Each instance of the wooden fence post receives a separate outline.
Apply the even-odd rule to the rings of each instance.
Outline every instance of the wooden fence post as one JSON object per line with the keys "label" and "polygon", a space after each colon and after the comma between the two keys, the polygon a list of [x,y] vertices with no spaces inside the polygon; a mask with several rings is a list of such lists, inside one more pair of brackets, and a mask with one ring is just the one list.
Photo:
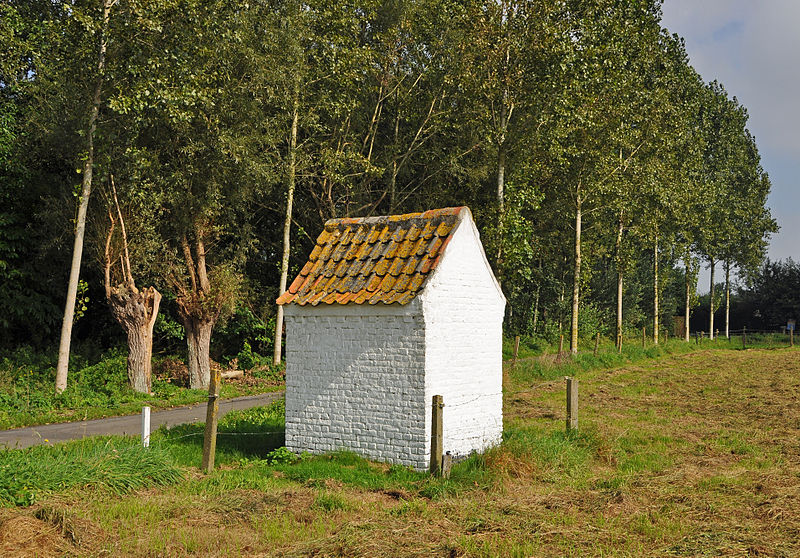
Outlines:
{"label": "wooden fence post", "polygon": [[442,465],[442,469],[441,473],[443,478],[447,479],[450,478],[451,471],[452,465],[452,456],[450,451],[447,451],[443,456]]}
{"label": "wooden fence post", "polygon": [[746,349],[746,326],[743,326],[742,345],[743,349]]}
{"label": "wooden fence post", "polygon": [[561,359],[563,355],[564,336],[563,333],[560,337],[558,354],[558,358]]}
{"label": "wooden fence post", "polygon": [[566,406],[567,410],[566,427],[566,431],[569,432],[578,429],[578,380],[570,377],[566,377]]}
{"label": "wooden fence post", "polygon": [[513,353],[512,368],[514,368],[516,364],[518,356],[520,341],[520,336],[518,335],[516,336],[515,337],[515,341]]}
{"label": "wooden fence post", "polygon": [[789,330],[790,346],[791,347],[795,346],[794,345],[793,337],[794,327],[793,327]]}
{"label": "wooden fence post", "polygon": [[646,327],[645,325],[642,329],[642,347],[645,348],[646,348]]}
{"label": "wooden fence post", "polygon": [[444,404],[442,395],[434,395],[432,402],[431,442],[431,450],[430,473],[436,476],[442,475],[443,453],[443,410]]}
{"label": "wooden fence post", "polygon": [[218,414],[219,410],[219,398],[221,378],[221,373],[219,369],[211,369],[211,376],[210,380],[206,422],[205,427],[202,460],[202,469],[208,474],[213,471],[214,465],[216,446]]}
{"label": "wooden fence post", "polygon": [[594,357],[596,357],[598,353],[599,344],[600,338],[600,333],[597,333],[596,336],[594,348],[594,354],[593,352]]}

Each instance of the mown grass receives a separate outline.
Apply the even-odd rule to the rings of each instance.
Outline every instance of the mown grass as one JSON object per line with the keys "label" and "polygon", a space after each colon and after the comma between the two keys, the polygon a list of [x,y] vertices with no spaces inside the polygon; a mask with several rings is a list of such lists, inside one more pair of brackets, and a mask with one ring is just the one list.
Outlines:
{"label": "mown grass", "polygon": [[23,508],[17,513],[62,518],[95,528],[92,538],[70,545],[68,553],[82,555],[117,554],[139,556],[231,555],[418,556],[653,556],[752,555],[787,556],[800,555],[800,448],[795,440],[800,422],[800,367],[796,350],[699,350],[686,355],[677,350],[661,358],[617,367],[569,369],[580,379],[580,431],[565,434],[563,367],[559,374],[521,374],[508,363],[503,444],[455,465],[451,479],[438,479],[405,468],[370,462],[348,451],[322,456],[292,456],[282,449],[282,405],[228,415],[221,422],[216,471],[208,476],[199,474],[201,426],[155,432],[150,449],[160,451],[183,471],[183,478],[164,485],[149,484],[121,494],[98,483],[83,489],[56,490],[38,507]]}
{"label": "mown grass", "polygon": [[[157,409],[202,402],[207,399],[207,391],[190,389],[176,385],[168,379],[152,378],[152,395],[136,393],[128,385],[125,355],[118,351],[112,351],[92,365],[78,355],[71,360],[67,389],[61,394],[54,393],[56,355],[36,353],[27,350],[19,350],[0,359],[0,429],[138,413],[145,404]],[[223,383],[221,396],[227,398],[279,389],[264,382],[253,385],[231,381]]]}

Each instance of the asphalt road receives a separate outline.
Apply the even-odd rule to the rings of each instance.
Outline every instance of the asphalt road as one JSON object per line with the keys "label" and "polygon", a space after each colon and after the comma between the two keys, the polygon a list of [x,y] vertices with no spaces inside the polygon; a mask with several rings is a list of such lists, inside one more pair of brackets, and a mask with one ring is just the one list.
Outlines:
{"label": "asphalt road", "polygon": [[[45,443],[50,444],[100,435],[141,435],[141,414],[65,423],[36,426],[0,431],[0,447],[15,448],[24,448]],[[163,425],[170,427],[181,424],[205,421],[207,404],[205,403],[151,412],[151,432]],[[228,412],[267,405],[284,396],[282,391],[248,396],[224,400],[219,402],[219,417],[223,416]]]}

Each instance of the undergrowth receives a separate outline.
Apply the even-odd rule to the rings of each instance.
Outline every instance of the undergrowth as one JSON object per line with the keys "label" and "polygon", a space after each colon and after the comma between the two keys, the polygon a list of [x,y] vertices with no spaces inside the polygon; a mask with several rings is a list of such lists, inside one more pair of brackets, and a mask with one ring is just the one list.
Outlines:
{"label": "undergrowth", "polygon": [[[152,395],[135,392],[128,385],[125,351],[117,349],[108,352],[93,364],[78,354],[71,358],[67,389],[59,395],[54,392],[56,355],[39,353],[26,349],[20,349],[0,360],[0,429],[32,425],[137,413],[144,404],[156,409],[206,401],[207,391],[190,389],[177,385],[168,378],[160,378],[154,373],[152,381]],[[270,389],[264,385],[251,386],[223,381],[222,397],[226,398],[266,391]],[[275,378],[277,373],[271,373],[270,378]]]}

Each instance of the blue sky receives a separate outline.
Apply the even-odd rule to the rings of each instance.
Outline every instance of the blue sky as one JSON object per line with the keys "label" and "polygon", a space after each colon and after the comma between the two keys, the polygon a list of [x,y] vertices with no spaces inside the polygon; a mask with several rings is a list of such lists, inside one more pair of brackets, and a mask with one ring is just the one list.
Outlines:
{"label": "blue sky", "polygon": [[[731,96],[736,96],[749,112],[749,128],[756,137],[763,165],[773,182],[768,204],[781,229],[772,239],[768,255],[772,259],[800,258],[800,249],[795,238],[800,227],[800,189],[796,184],[800,170],[800,34],[797,29],[800,19],[800,0],[664,0],[662,25],[684,38],[691,63],[706,81],[716,79],[723,84]],[[699,292],[708,292],[708,274],[707,270],[700,277]]]}

